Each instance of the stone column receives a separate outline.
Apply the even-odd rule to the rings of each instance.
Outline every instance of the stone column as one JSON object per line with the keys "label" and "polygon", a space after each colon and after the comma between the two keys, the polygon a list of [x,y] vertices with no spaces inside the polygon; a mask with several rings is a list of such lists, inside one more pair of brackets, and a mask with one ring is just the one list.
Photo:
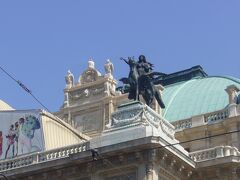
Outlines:
{"label": "stone column", "polygon": [[228,108],[229,110],[229,117],[233,117],[237,116],[237,104],[233,103],[235,104],[230,104]]}

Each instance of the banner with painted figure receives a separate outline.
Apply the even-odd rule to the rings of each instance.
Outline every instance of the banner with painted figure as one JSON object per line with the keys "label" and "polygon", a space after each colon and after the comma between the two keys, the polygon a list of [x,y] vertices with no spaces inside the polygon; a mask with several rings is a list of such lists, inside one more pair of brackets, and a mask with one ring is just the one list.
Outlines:
{"label": "banner with painted figure", "polygon": [[42,130],[41,117],[39,111],[2,111],[0,114],[0,159],[14,158],[16,156],[43,150],[43,137]]}

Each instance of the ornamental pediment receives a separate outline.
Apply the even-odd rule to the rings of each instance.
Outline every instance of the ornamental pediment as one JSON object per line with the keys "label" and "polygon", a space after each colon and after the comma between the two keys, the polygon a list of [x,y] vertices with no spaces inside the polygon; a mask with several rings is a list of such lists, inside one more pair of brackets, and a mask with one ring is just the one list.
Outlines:
{"label": "ornamental pediment", "polygon": [[86,69],[88,70],[84,70],[86,71],[81,75],[79,79],[81,84],[84,84],[92,82],[97,81],[99,76],[98,71],[94,69]]}
{"label": "ornamental pediment", "polygon": [[99,77],[101,77],[101,73],[96,70],[94,64],[95,63],[91,60],[89,60],[88,63],[88,67],[79,78],[79,83],[82,84],[90,83],[98,80]]}

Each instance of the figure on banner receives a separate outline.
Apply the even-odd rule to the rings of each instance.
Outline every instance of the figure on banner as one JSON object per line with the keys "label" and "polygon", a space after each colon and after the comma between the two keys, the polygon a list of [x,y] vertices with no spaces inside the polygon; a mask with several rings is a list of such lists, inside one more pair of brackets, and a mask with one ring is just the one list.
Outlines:
{"label": "figure on banner", "polygon": [[[30,115],[25,118],[20,118],[19,123],[19,140],[18,138],[19,144],[19,149],[20,153],[27,153],[32,152],[32,139],[34,138],[35,130],[40,129],[40,124],[39,119],[34,116]],[[36,149],[41,149],[37,147],[36,147]]]}
{"label": "figure on banner", "polygon": [[14,130],[14,126],[12,123],[12,126],[11,124],[8,132],[8,135],[6,136],[7,140],[7,149],[5,153],[5,160],[8,156],[8,153],[11,147],[12,149],[12,157],[14,157],[14,141],[15,135]]}
{"label": "figure on banner", "polygon": [[16,154],[14,155],[17,156],[18,154],[18,146],[19,132],[19,122],[15,122],[15,131],[14,129],[15,133],[14,144]]}

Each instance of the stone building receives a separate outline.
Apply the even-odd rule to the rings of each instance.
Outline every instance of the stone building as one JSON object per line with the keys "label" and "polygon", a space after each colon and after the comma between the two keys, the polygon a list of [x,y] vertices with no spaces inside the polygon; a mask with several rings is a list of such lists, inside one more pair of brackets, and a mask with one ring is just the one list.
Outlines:
{"label": "stone building", "polygon": [[[116,89],[118,85],[113,73],[113,64],[108,60],[104,66],[106,71],[103,75],[95,68],[93,60],[89,60],[87,69],[79,76],[78,80],[74,82],[74,76],[69,70],[65,78],[66,84],[64,91],[64,102],[60,110],[52,115],[48,113],[49,122],[55,121],[57,126],[61,126],[63,132],[67,132],[68,140],[61,136],[61,130],[54,134],[62,139],[62,144],[53,145],[49,148],[10,158],[0,160],[0,171],[10,179],[17,179],[36,180],[40,179],[101,180],[183,180],[187,179],[200,180],[218,179],[229,180],[235,180],[240,179],[240,99],[240,79],[220,76],[208,76],[199,65],[186,70],[166,75],[159,79],[155,83],[163,98],[166,108],[162,110],[155,101],[150,108],[142,102],[129,101],[123,87]],[[9,106],[0,100],[0,112],[15,111]],[[46,124],[44,132],[56,131],[51,126]],[[59,141],[55,136],[53,141]],[[74,141],[69,142],[72,138]]]}

